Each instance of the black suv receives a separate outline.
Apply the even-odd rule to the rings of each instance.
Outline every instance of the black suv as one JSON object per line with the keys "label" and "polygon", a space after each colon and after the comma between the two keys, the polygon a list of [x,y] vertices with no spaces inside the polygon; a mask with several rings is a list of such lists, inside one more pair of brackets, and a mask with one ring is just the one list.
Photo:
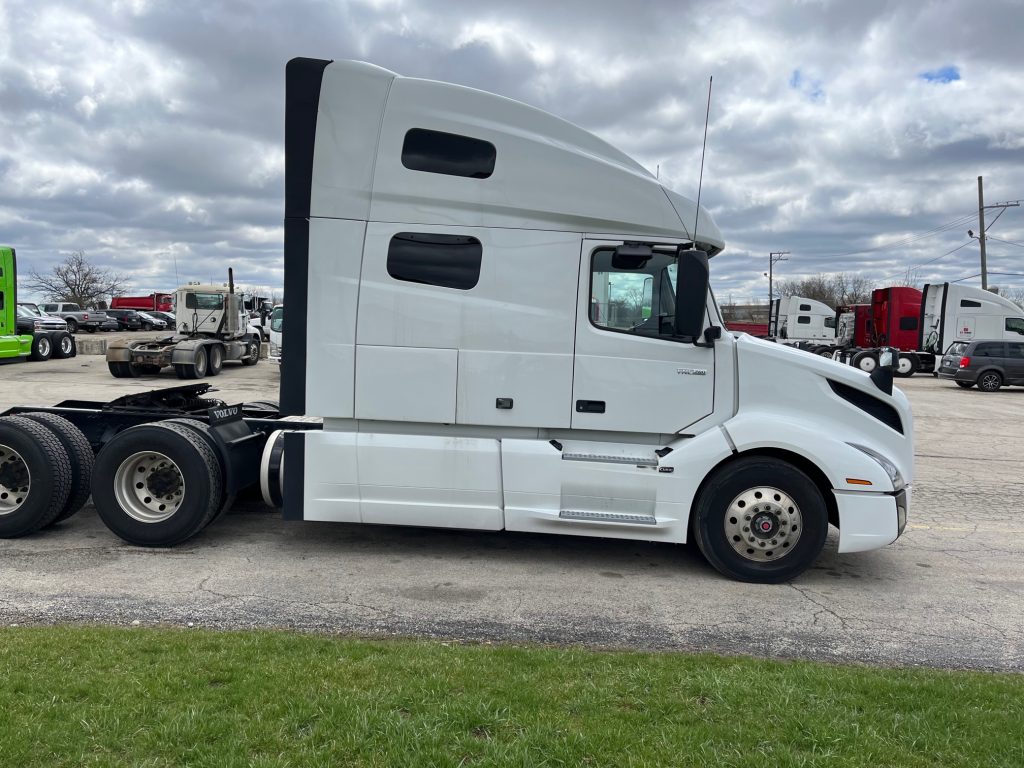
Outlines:
{"label": "black suv", "polygon": [[976,384],[981,391],[994,392],[1004,385],[1024,385],[1024,342],[983,340],[954,342],[947,350],[941,361],[938,373],[939,378],[951,379],[961,388],[970,388]]}
{"label": "black suv", "polygon": [[135,310],[113,309],[109,309],[105,311],[108,319],[113,319],[117,321],[119,330],[136,331],[143,327],[143,322],[141,318]]}

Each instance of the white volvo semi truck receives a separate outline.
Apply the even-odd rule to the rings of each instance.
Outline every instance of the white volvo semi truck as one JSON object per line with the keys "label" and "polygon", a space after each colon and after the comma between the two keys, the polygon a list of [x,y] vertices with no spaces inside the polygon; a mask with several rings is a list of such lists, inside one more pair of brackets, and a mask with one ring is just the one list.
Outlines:
{"label": "white volvo semi truck", "polygon": [[[164,546],[186,540],[217,516],[244,485],[256,481],[286,519],[535,532],[697,544],[710,564],[731,578],[773,583],[796,577],[819,556],[830,522],[837,527],[839,552],[855,552],[889,545],[905,528],[913,469],[913,425],[909,404],[884,366],[872,375],[780,345],[721,332],[722,320],[708,285],[708,262],[725,244],[709,213],[667,188],[631,158],[574,125],[515,101],[468,88],[410,78],[361,62],[294,59],[286,69],[285,286],[290,321],[282,332],[289,353],[281,361],[280,415],[262,404],[231,407],[201,398],[208,385],[174,388],[106,404],[72,402],[48,409],[17,408],[7,413],[49,412],[77,425],[98,454],[90,474],[93,499],[106,525],[131,543]],[[0,450],[14,456],[11,482],[28,481],[40,460],[23,414],[0,418]],[[10,524],[17,511],[7,501],[8,536],[32,527]]]}

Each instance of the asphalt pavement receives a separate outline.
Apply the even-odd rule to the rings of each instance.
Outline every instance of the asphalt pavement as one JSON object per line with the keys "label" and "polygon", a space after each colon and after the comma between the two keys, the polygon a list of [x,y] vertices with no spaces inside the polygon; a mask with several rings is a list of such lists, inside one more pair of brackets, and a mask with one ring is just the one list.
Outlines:
{"label": "asphalt pavement", "polygon": [[[331,524],[285,522],[254,498],[241,500],[233,512],[184,545],[166,551],[126,545],[103,526],[91,506],[55,528],[23,539],[0,541],[0,624],[79,622],[130,625],[161,624],[223,628],[287,628],[326,632],[434,637],[465,641],[532,642],[640,649],[666,649],[893,665],[1024,671],[1024,547],[1019,536],[1024,495],[1024,387],[986,395],[923,375],[898,383],[909,395],[916,415],[917,471],[909,528],[895,544],[873,552],[838,556],[834,531],[814,568],[792,583],[771,587],[729,581],[710,569],[693,547],[570,537]],[[51,404],[68,397],[110,399],[124,393],[180,383],[170,374],[128,381],[110,378],[101,357],[0,366],[0,405]],[[229,366],[213,381],[226,401],[274,398],[278,370],[264,361],[252,368]]]}

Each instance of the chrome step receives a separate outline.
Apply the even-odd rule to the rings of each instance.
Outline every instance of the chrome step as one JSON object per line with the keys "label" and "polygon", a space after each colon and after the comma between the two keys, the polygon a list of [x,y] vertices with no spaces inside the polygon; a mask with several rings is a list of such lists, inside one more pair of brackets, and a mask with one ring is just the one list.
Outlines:
{"label": "chrome step", "polygon": [[568,461],[581,461],[632,465],[643,466],[658,466],[658,459],[645,456],[628,456],[601,454],[575,453],[562,452],[562,459]]}
{"label": "chrome step", "polygon": [[561,510],[559,514],[560,519],[587,521],[599,521],[651,525],[656,525],[658,520],[652,515],[645,515],[610,512],[598,512],[571,510]]}

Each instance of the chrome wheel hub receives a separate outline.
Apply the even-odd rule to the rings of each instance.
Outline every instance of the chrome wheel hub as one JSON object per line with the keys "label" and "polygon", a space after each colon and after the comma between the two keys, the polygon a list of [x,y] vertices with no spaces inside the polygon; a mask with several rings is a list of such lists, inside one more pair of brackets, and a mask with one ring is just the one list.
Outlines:
{"label": "chrome wheel hub", "polygon": [[793,499],[781,490],[770,487],[762,486],[749,489],[738,495],[728,506],[724,520],[724,531],[727,540],[734,550],[745,559],[757,562],[766,562],[782,559],[794,548],[802,532],[802,519],[799,508]]}
{"label": "chrome wheel hub", "polygon": [[166,455],[156,452],[141,452],[129,456],[117,469],[114,480],[114,489],[116,500],[125,513],[137,521],[145,523],[158,523],[167,520],[177,512],[184,498],[185,482],[180,468]]}
{"label": "chrome wheel hub", "polygon": [[13,513],[22,507],[31,490],[31,479],[28,467],[21,455],[8,446],[0,444],[0,516]]}

